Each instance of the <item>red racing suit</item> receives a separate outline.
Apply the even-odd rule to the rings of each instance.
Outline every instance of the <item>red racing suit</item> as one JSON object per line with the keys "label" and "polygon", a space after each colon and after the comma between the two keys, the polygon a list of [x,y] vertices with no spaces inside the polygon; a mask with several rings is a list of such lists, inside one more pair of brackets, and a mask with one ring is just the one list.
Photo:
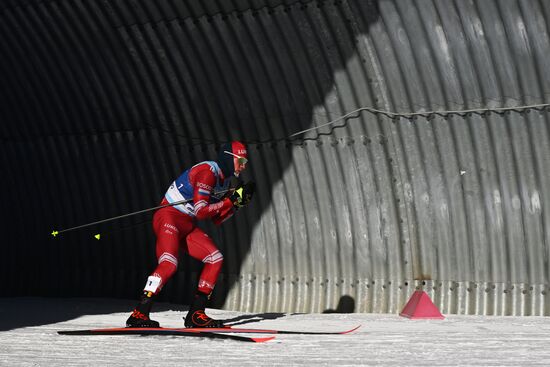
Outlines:
{"label": "red racing suit", "polygon": [[234,214],[233,204],[229,198],[219,199],[212,194],[226,189],[228,180],[224,180],[223,174],[217,163],[213,161],[205,161],[195,165],[178,177],[170,186],[166,193],[161,205],[192,199],[189,202],[159,209],[155,213],[153,219],[153,228],[157,238],[156,245],[156,253],[158,264],[155,270],[148,279],[145,290],[157,294],[174,274],[178,266],[180,249],[204,263],[198,285],[198,290],[206,294],[210,294],[214,287],[223,263],[223,256],[209,236],[197,226],[197,220],[211,219],[218,225]]}

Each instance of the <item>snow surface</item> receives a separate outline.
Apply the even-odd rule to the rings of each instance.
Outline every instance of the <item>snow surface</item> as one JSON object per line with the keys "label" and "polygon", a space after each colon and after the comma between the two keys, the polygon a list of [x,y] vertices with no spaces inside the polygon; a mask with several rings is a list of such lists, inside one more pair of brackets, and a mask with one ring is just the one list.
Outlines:
{"label": "snow surface", "polygon": [[[550,317],[507,317],[449,316],[444,320],[411,320],[394,315],[384,314],[285,314],[278,313],[248,314],[229,311],[206,309],[211,316],[227,320],[232,324],[255,328],[273,328],[289,330],[331,331],[349,329],[361,323],[361,328],[352,334],[308,336],[302,335],[277,335],[276,339],[263,343],[250,343],[228,340],[214,340],[203,338],[163,336],[77,336],[57,335],[58,330],[84,329],[122,326],[136,301],[98,299],[0,298],[0,366],[267,366],[369,366],[373,365],[432,366],[517,366],[550,365]],[[161,303],[156,305],[152,316],[167,327],[182,327],[187,308],[181,306]]]}

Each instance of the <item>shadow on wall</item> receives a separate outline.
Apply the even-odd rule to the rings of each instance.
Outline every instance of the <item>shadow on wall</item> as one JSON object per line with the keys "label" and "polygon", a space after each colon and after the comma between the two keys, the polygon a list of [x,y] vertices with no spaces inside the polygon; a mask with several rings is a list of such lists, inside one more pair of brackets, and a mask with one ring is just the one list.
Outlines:
{"label": "shadow on wall", "polygon": [[[172,149],[170,159],[182,167],[177,171],[169,170],[170,176],[160,174],[163,183],[169,183],[185,168],[202,160],[215,159],[216,143],[237,139],[247,142],[251,161],[243,178],[256,180],[258,193],[252,204],[218,229],[207,223],[200,224],[213,238],[224,255],[224,266],[210,303],[212,307],[221,307],[226,303],[230,291],[241,279],[243,263],[251,250],[252,232],[264,214],[271,209],[273,188],[292,164],[292,147],[288,139],[290,134],[309,128],[319,119],[313,112],[320,107],[327,108],[327,99],[335,99],[335,75],[346,68],[350,59],[358,56],[357,41],[379,18],[378,0],[350,1],[302,1],[287,5],[264,6],[259,10],[238,12],[219,17],[202,16],[192,21],[181,22],[173,33],[169,27],[165,36],[177,38],[177,45],[188,53],[181,53],[182,62],[178,63],[173,76],[183,81],[190,92],[177,101],[190,113],[182,116],[180,127],[157,119],[157,129],[166,133],[164,142]],[[195,290],[202,264],[186,256],[181,256],[178,271],[174,277],[163,289],[160,300],[188,304]],[[151,267],[142,270],[142,275],[131,285],[136,291],[141,289],[149,272],[153,270],[155,263],[148,262]],[[129,52],[143,40],[125,40]],[[150,190],[163,194],[166,189],[165,185]],[[176,51],[167,50],[175,58],[180,57]],[[343,106],[341,95],[336,95],[337,102]],[[142,246],[151,249],[154,241]],[[277,235],[277,229],[265,231]],[[358,101],[350,101],[345,105],[352,105]],[[203,136],[194,140],[188,136]],[[128,242],[129,238],[121,238],[121,242]],[[271,252],[280,251],[274,247]]]}
{"label": "shadow on wall", "polygon": [[354,313],[355,311],[355,302],[354,298],[348,295],[343,295],[340,299],[336,308],[337,309],[329,309],[324,311],[323,313]]}
{"label": "shadow on wall", "polygon": [[[281,181],[285,172],[292,163],[292,146],[285,140],[290,134],[311,127],[317,118],[313,113],[317,106],[326,106],[326,99],[336,90],[334,77],[337,71],[346,69],[346,63],[353,57],[357,57],[357,39],[368,32],[369,27],[379,19],[378,1],[349,1],[323,2],[311,1],[306,4],[292,6],[288,12],[281,11],[247,23],[249,33],[265,34],[264,38],[281,42],[276,55],[271,55],[279,62],[263,62],[264,55],[257,53],[251,48],[242,51],[250,52],[247,58],[236,58],[241,61],[225,72],[238,74],[227,79],[247,78],[240,81],[249,89],[237,88],[229,92],[238,105],[228,105],[222,108],[235,116],[229,138],[242,139],[248,143],[251,161],[245,177],[254,179],[262,197],[257,196],[245,213],[239,213],[219,230],[210,225],[206,227],[208,233],[213,233],[225,257],[223,275],[215,289],[212,301],[212,307],[223,307],[232,287],[238,287],[243,263],[250,252],[252,239],[252,230],[258,226],[263,214],[272,209],[272,195],[274,185]],[[265,109],[264,118],[238,119],[239,111],[247,111],[248,116],[262,115],[262,112],[255,112],[259,105]],[[250,93],[257,93],[257,106],[247,105],[245,101],[251,101]],[[188,263],[196,277],[201,268],[192,261]],[[172,293],[169,300],[188,302],[187,295],[178,298]],[[240,49],[239,44],[227,44],[228,49]],[[195,104],[208,104],[209,100],[195,100]],[[254,69],[261,70],[262,76],[254,73]],[[265,231],[277,235],[277,229]],[[208,95],[217,95],[213,89]],[[277,239],[270,239],[271,243],[277,243]],[[279,249],[273,248],[271,252],[276,253]],[[280,125],[273,127],[273,121]],[[262,156],[255,161],[254,156]],[[242,74],[248,70],[252,73]],[[276,262],[268,259],[271,264]]]}

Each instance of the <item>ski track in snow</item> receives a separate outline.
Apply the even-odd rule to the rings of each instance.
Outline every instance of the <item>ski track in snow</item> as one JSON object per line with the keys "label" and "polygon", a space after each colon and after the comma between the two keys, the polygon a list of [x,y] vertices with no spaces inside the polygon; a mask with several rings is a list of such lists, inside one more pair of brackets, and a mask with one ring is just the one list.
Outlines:
{"label": "ski track in snow", "polygon": [[[86,329],[123,326],[135,301],[100,299],[5,298],[0,298],[0,312],[2,319],[0,330],[0,366],[266,366],[487,366],[550,366],[550,317],[449,316],[444,320],[411,320],[390,314],[283,314],[271,313],[252,315],[239,312],[207,309],[209,315],[222,319],[233,319],[235,324],[242,327],[291,330],[330,331],[347,330],[361,323],[362,328],[348,335],[276,335],[276,339],[263,343],[248,343],[230,340],[213,340],[204,338],[165,336],[72,336],[56,334],[58,330]],[[152,317],[166,327],[182,327],[186,309],[177,305],[159,303],[153,311]]]}

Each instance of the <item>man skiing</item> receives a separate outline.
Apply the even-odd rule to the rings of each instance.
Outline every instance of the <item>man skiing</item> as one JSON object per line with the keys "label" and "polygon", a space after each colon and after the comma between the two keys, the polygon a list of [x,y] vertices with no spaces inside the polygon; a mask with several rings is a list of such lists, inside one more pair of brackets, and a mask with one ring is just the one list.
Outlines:
{"label": "man skiing", "polygon": [[[197,221],[210,219],[218,226],[233,215],[235,211],[249,203],[254,192],[253,182],[243,185],[239,183],[235,189],[228,189],[231,177],[239,177],[240,173],[245,170],[247,162],[247,149],[241,142],[233,141],[222,146],[217,161],[205,161],[195,165],[181,174],[169,187],[161,203],[163,205],[190,199],[187,203],[164,207],[155,212],[153,219],[153,228],[157,238],[156,245],[157,267],[148,278],[140,301],[126,322],[126,327],[159,327],[159,322],[150,319],[149,314],[156,297],[166,283],[175,273],[178,265],[180,248],[196,259],[201,260],[204,264],[199,280],[197,290],[185,320],[185,327],[223,327],[222,321],[213,319],[205,314],[205,306],[213,290],[222,266],[223,256],[209,236],[197,226]],[[222,197],[219,193],[226,193]]]}

